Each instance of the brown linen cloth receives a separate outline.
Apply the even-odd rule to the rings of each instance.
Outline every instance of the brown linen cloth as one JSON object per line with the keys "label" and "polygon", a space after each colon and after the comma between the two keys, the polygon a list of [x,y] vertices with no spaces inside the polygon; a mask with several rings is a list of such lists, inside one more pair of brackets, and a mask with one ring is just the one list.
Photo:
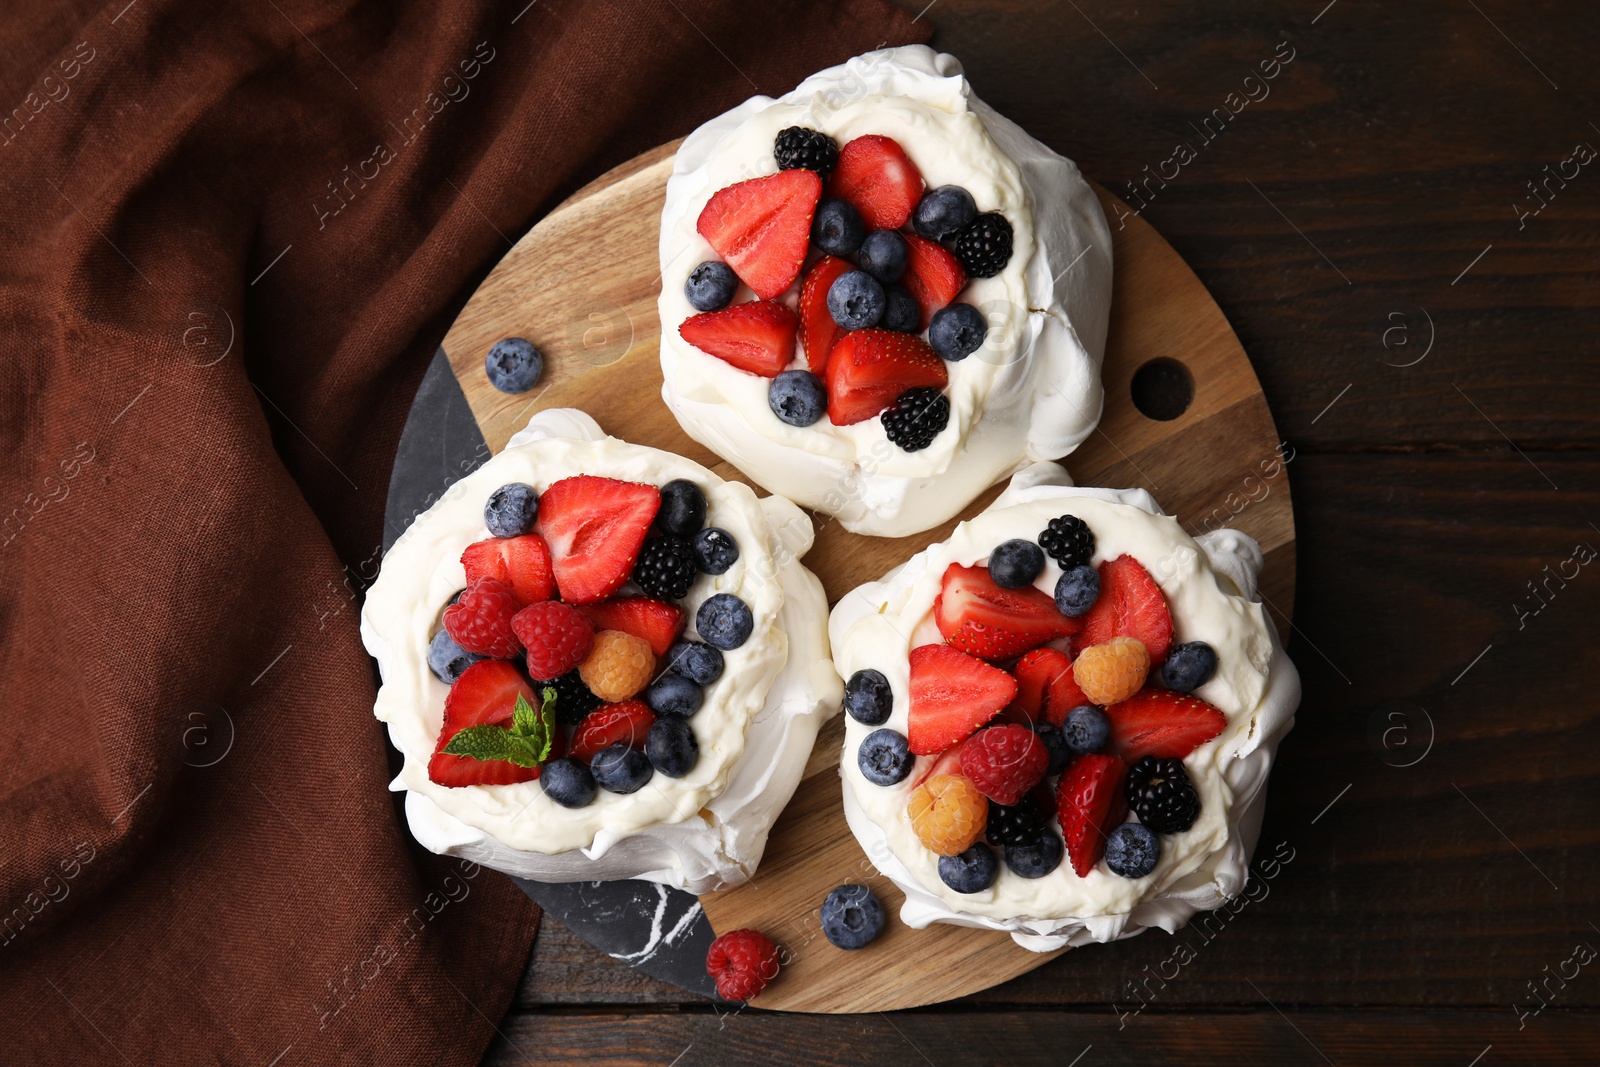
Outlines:
{"label": "brown linen cloth", "polygon": [[405,832],[372,703],[375,679],[357,633],[359,592],[375,573],[388,472],[408,403],[445,328],[509,241],[583,181],[758,91],[773,94],[852,53],[925,36],[925,25],[872,0],[749,4],[733,1],[479,3],[117,0],[7,10],[0,86],[0,651],[0,1062],[31,1063],[476,1063],[507,1008],[538,925],[538,910],[499,874],[423,853]]}

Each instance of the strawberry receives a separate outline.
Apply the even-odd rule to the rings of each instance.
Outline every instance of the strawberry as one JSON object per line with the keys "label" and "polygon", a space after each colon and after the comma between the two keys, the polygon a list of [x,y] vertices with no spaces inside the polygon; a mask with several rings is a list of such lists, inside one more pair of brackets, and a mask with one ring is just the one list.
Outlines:
{"label": "strawberry", "polygon": [[512,627],[512,619],[521,606],[509,582],[485,577],[469,584],[455,603],[445,608],[442,621],[451,638],[467,652],[499,659],[510,659],[523,649]]}
{"label": "strawberry", "polygon": [[1010,675],[956,649],[941,645],[923,645],[910,652],[910,699],[908,737],[910,751],[917,755],[930,755],[941,752],[964,739],[995,716],[1016,694],[1016,682]]}
{"label": "strawberry", "polygon": [[808,248],[813,215],[822,189],[821,179],[813,170],[795,169],[730,185],[712,196],[698,217],[697,230],[740,277],[762,300],[769,300],[785,292],[797,277]]}
{"label": "strawberry", "polygon": [[1060,728],[1070,710],[1090,702],[1074,681],[1072,660],[1065,654],[1053,648],[1045,647],[1029,651],[1020,658],[1014,670],[1018,685],[1018,693],[1007,713],[1013,717],[1019,716],[1029,722],[1045,721]]}
{"label": "strawberry", "polygon": [[922,195],[923,179],[918,169],[909,159],[900,145],[891,138],[880,135],[865,135],[847,142],[840,150],[838,161],[829,181],[828,196],[847,200],[858,210],[868,230],[882,229],[895,230],[906,224]]}
{"label": "strawberry", "polygon": [[1067,851],[1074,870],[1081,877],[1086,877],[1104,855],[1107,835],[1126,818],[1127,806],[1123,791],[1126,765],[1114,755],[1088,754],[1077,758],[1062,775],[1057,789],[1057,806]]}
{"label": "strawberry", "polygon": [[1110,723],[1112,751],[1131,765],[1146,756],[1184,759],[1199,746],[1218,736],[1227,725],[1226,717],[1220,710],[1193,696],[1155,688],[1146,688],[1128,700],[1108,706],[1104,710]]}
{"label": "strawberry", "polygon": [[597,754],[614,743],[621,741],[636,749],[643,749],[647,735],[655,720],[655,715],[649,707],[639,700],[631,699],[620,702],[604,704],[586,716],[573,732],[570,755],[586,764]]}
{"label": "strawberry", "polygon": [[627,580],[662,499],[656,486],[581,474],[552,483],[540,499],[539,522],[551,550],[556,583],[562,597],[575,605],[604,600]]}
{"label": "strawberry", "polygon": [[619,630],[641,638],[648,642],[657,658],[665,656],[682,631],[685,622],[683,611],[678,607],[663,601],[641,596],[619,598],[581,606],[580,610],[593,623],[595,630]]}
{"label": "strawberry", "polygon": [[1133,556],[1125,555],[1100,563],[1098,570],[1101,583],[1100,597],[1082,620],[1082,630],[1074,640],[1074,653],[1119,636],[1134,637],[1146,646],[1152,665],[1163,661],[1170,644],[1173,631],[1171,616],[1163,593],[1146,569]]}
{"label": "strawberry", "polygon": [[835,425],[849,425],[873,418],[893,406],[901,394],[910,388],[927,387],[942,389],[948,384],[948,372],[944,363],[921,338],[909,334],[873,328],[849,332],[836,343],[828,361],[825,377],[828,395],[828,415]]}
{"label": "strawberry", "polygon": [[691,316],[679,326],[680,335],[694,346],[742,370],[765,377],[774,377],[786,368],[792,359],[799,321],[794,311],[779,302],[765,300],[749,302]]}
{"label": "strawberry", "polygon": [[446,754],[441,751],[460,730],[475,725],[508,725],[512,720],[516,698],[520,694],[536,707],[541,703],[539,695],[515,666],[503,660],[482,660],[468,667],[451,688],[445,702],[443,724],[429,766],[429,778],[436,783],[444,786],[499,785],[530,781],[539,778],[540,767],[526,768],[505,760],[479,760],[471,757]]}
{"label": "strawberry", "polygon": [[1044,744],[1033,730],[1025,726],[1007,723],[983,728],[960,745],[959,761],[963,775],[971,781],[985,797],[1001,805],[1015,805],[1044,778],[1049,758]]}
{"label": "strawberry", "polygon": [[920,774],[913,784],[918,784],[936,775],[961,775],[960,753],[967,741],[962,741],[939,753],[937,757],[924,773]]}
{"label": "strawberry", "polygon": [[486,539],[468,546],[461,556],[468,582],[487,577],[509,582],[519,602],[524,606],[549,599],[555,594],[555,588],[549,548],[543,537],[536,534],[528,534],[519,537]]}
{"label": "strawberry", "polygon": [[820,376],[825,372],[829,354],[839,338],[847,332],[835,322],[827,306],[827,295],[834,281],[854,267],[851,263],[841,258],[825,255],[807,271],[801,287],[799,302],[799,336],[809,370]]}
{"label": "strawberry", "polygon": [[955,256],[936,242],[916,235],[904,235],[907,248],[907,266],[900,283],[916,298],[922,310],[921,328],[926,329],[933,314],[951,303],[967,283],[966,273]]}
{"label": "strawberry", "polygon": [[1056,608],[1052,596],[1030,585],[1015,589],[1002,588],[993,581],[986,566],[966,567],[953,563],[946,569],[934,607],[935,622],[948,645],[988,660],[1006,659],[1077,630],[1077,621],[1063,616]]}

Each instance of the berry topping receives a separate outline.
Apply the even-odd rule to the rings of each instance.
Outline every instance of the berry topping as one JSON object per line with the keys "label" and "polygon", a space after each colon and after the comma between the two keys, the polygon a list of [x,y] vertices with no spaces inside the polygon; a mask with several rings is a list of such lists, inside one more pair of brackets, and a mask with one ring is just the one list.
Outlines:
{"label": "berry topping", "polygon": [[638,556],[631,575],[632,579],[647,596],[665,600],[676,600],[685,597],[698,574],[694,552],[688,541],[671,536],[652,538],[645,543]]}
{"label": "berry topping", "polygon": [[583,719],[574,731],[569,754],[586,765],[600,752],[614,744],[621,743],[633,748],[643,748],[647,734],[655,720],[655,714],[640,700],[626,700],[620,702],[602,705]]}
{"label": "berry topping", "polygon": [[1051,831],[1042,832],[1032,843],[1020,845],[1006,845],[1003,850],[1006,866],[1019,877],[1031,879],[1042,878],[1056,870],[1063,857],[1063,840]]}
{"label": "berry topping", "polygon": [[591,651],[579,666],[579,673],[584,683],[595,695],[608,702],[622,701],[632,697],[647,685],[654,673],[655,660],[648,643],[642,638],[617,630],[603,630],[595,634]]}
{"label": "berry topping", "polygon": [[780,420],[790,425],[801,427],[813,425],[826,414],[827,394],[821,379],[811,371],[795,369],[782,372],[773,379],[769,388],[769,407]]}
{"label": "berry topping", "polygon": [[907,808],[912,827],[922,844],[931,851],[942,856],[959,855],[977,842],[985,830],[988,802],[971,782],[959,775],[942,774],[932,776],[910,792]]}
{"label": "berry topping", "polygon": [[532,486],[525,483],[508,483],[495,490],[486,503],[484,515],[486,527],[493,536],[499,538],[513,538],[526,534],[531,530],[536,518],[538,509],[538,494]]}
{"label": "berry topping", "polygon": [[822,200],[817,208],[812,226],[811,237],[819,249],[831,256],[852,256],[858,251],[866,232],[866,227],[859,212],[847,201],[835,198]]}
{"label": "berry topping", "polygon": [[1082,632],[1074,639],[1074,648],[1079,651],[1121,636],[1137,638],[1145,645],[1152,663],[1161,662],[1167,654],[1173,631],[1171,616],[1162,590],[1141,564],[1131,556],[1123,555],[1099,565],[1101,593],[1094,606],[1083,618]]}
{"label": "berry topping", "polygon": [[1181,833],[1192,827],[1200,812],[1200,800],[1180,759],[1146,756],[1133,765],[1127,773],[1126,790],[1130,807],[1145,826],[1158,833]]}
{"label": "berry topping", "polygon": [[596,784],[587,764],[575,758],[568,757],[554,760],[544,765],[539,780],[546,795],[559,805],[569,808],[581,808],[592,802],[596,795]]}
{"label": "berry topping", "polygon": [[825,377],[829,394],[828,415],[835,425],[851,425],[877,416],[891,407],[905,391],[915,388],[944,389],[948,382],[948,372],[944,363],[922,339],[911,335],[880,329],[868,329],[850,333],[838,341],[829,360]]}
{"label": "berry topping", "polygon": [[785,305],[771,300],[762,300],[738,304],[719,310],[691,316],[680,325],[679,333],[689,343],[737,368],[763,377],[774,377],[791,362],[798,325],[796,313]]}
{"label": "berry topping", "polygon": [[510,394],[519,394],[531,389],[541,376],[543,367],[543,356],[532,343],[522,338],[508,338],[495,343],[486,355],[485,368],[490,383],[499,391]]}
{"label": "berry topping", "polygon": [[1096,569],[1084,563],[1063,571],[1056,584],[1054,596],[1058,610],[1068,617],[1079,618],[1088,612],[1098,599],[1100,591],[1100,577]]}
{"label": "berry topping", "polygon": [[587,475],[561,479],[547,488],[541,499],[540,523],[552,553],[555,579],[562,598],[577,605],[605,599],[626,581],[660,504],[660,492],[655,486]]}
{"label": "berry topping", "polygon": [[729,1001],[745,1001],[757,996],[779,972],[779,958],[777,948],[767,936],[753,929],[741,929],[722,934],[714,940],[707,954],[706,969],[715,982],[718,996]]}
{"label": "berry topping", "polygon": [[836,326],[844,330],[858,330],[876,326],[886,310],[886,295],[880,282],[863,270],[850,270],[840,275],[828,289],[826,302],[829,313]]}
{"label": "berry topping", "polygon": [[915,209],[912,218],[913,229],[922,237],[936,240],[958,231],[973,221],[977,213],[975,202],[970,193],[960,186],[944,185],[927,190]]}
{"label": "berry topping", "polygon": [[702,705],[705,696],[702,687],[692,680],[679,674],[668,672],[659,676],[645,691],[645,700],[658,715],[687,718],[695,714]]}
{"label": "berry topping", "polygon": [[1033,542],[1022,539],[1012,539],[1001,543],[991,553],[988,563],[989,574],[994,583],[1003,588],[1014,589],[1032,585],[1043,569],[1045,557],[1041,548]]}
{"label": "berry topping", "polygon": [[930,324],[933,314],[949,305],[967,284],[968,275],[954,255],[935,242],[916,236],[905,237],[907,249],[907,270],[900,281],[917,301],[921,310],[920,324]]}
{"label": "berry topping", "polygon": [[997,876],[999,864],[992,849],[980,843],[955,856],[942,856],[938,862],[938,871],[941,881],[955,892],[968,894],[980,892],[989,888]]}
{"label": "berry topping", "polygon": [[649,644],[654,655],[661,656],[667,653],[682,632],[685,619],[683,611],[675,605],[647,597],[624,597],[581,606],[580,610],[592,622],[597,630],[619,630],[644,639]]}
{"label": "berry topping", "polygon": [[646,756],[657,772],[672,778],[681,778],[690,773],[698,762],[699,754],[699,744],[687,722],[677,718],[663,718],[657,720],[650,728],[645,745]]}
{"label": "berry topping", "polygon": [[985,836],[989,843],[995,845],[1025,845],[1034,843],[1046,830],[1046,816],[1039,802],[1030,795],[1024,795],[1016,803],[1005,805],[992,802],[989,809]]}
{"label": "berry topping", "polygon": [[443,624],[450,637],[466,652],[498,659],[509,659],[521,652],[521,646],[512,628],[512,620],[521,606],[510,583],[492,578],[486,578],[471,582],[455,603],[446,608],[443,614]]}
{"label": "berry topping", "polygon": [[832,137],[815,130],[798,126],[792,126],[784,129],[775,137],[774,153],[779,170],[806,169],[825,176],[835,168],[839,154],[838,144]]}
{"label": "berry topping", "polygon": [[685,283],[685,296],[695,311],[706,312],[722,309],[731,302],[738,289],[739,280],[732,268],[720,261],[713,260],[701,263],[691,273]]}
{"label": "berry topping", "polygon": [[898,732],[888,728],[881,728],[867,735],[858,748],[858,768],[867,780],[877,785],[886,786],[897,784],[907,777],[915,761],[910,751],[906,737]]}
{"label": "berry topping", "polygon": [[821,179],[811,170],[797,169],[737,183],[713,194],[698,218],[697,230],[748,286],[763,300],[770,300],[787,290],[798,275],[808,247],[813,214],[821,191]]}
{"label": "berry topping", "polygon": [[671,646],[665,665],[668,669],[689,679],[702,686],[710,686],[721,676],[724,668],[724,660],[720,651],[704,643],[689,641],[681,641]]}
{"label": "berry topping", "polygon": [[828,195],[847,200],[856,207],[868,229],[895,230],[906,224],[922,195],[923,185],[921,174],[898,143],[886,136],[868,135],[849,140],[840,151],[837,164],[828,185]]}
{"label": "berry topping", "polygon": [[661,505],[655,520],[655,527],[668,535],[688,540],[704,526],[708,507],[705,494],[696,483],[687,479],[674,479],[660,487]]}
{"label": "berry topping", "polygon": [[520,536],[488,539],[467,546],[461,557],[468,583],[488,577],[509,583],[519,603],[525,605],[549,599],[556,593],[551,554],[545,539],[535,533]]}
{"label": "berry topping", "polygon": [[1129,699],[1104,709],[1111,729],[1111,750],[1130,763],[1150,755],[1166,758],[1184,759],[1198,747],[1219,735],[1226,726],[1226,718],[1220,710],[1192,696],[1148,687]]}
{"label": "berry topping", "polygon": [[1110,740],[1110,722],[1104,712],[1092,705],[1085,704],[1074,708],[1069,712],[1061,729],[1063,737],[1072,753],[1076,755],[1103,751]]}
{"label": "berry topping", "polygon": [[540,770],[537,762],[527,765],[499,759],[478,759],[468,755],[446,754],[444,750],[460,732],[468,728],[485,726],[503,730],[513,724],[519,697],[528,708],[541,699],[519,670],[504,660],[483,660],[468,667],[452,687],[445,701],[442,726],[428,770],[430,780],[444,786],[507,784],[529,781],[539,777]]}
{"label": "berry topping", "polygon": [[645,753],[618,742],[597,753],[590,761],[590,770],[597,784],[608,791],[620,794],[631,794],[642,788],[653,775],[654,768]]}
{"label": "berry topping", "polygon": [[830,943],[841,949],[858,950],[867,946],[883,931],[886,916],[882,903],[868,886],[860,884],[840,885],[830,892],[824,900],[820,910],[820,922],[825,936]]}
{"label": "berry topping", "polygon": [[1050,520],[1046,528],[1038,537],[1037,541],[1064,571],[1089,563],[1095,551],[1095,537],[1087,525],[1074,515],[1062,515]]}
{"label": "berry topping", "polygon": [[1179,692],[1191,692],[1208,681],[1214,676],[1217,666],[1217,657],[1213,648],[1205,642],[1188,642],[1172,646],[1161,669],[1161,681],[1167,688]]}
{"label": "berry topping", "polygon": [[1161,851],[1159,838],[1147,827],[1138,823],[1125,823],[1114,828],[1108,836],[1105,858],[1108,869],[1113,873],[1126,878],[1139,878],[1149,874],[1159,861]]}
{"label": "berry topping", "polygon": [[1043,743],[1030,728],[1014,724],[999,724],[979,731],[962,744],[960,752],[960,770],[988,799],[1003,805],[1015,804],[1044,777],[1050,759]]}
{"label": "berry topping", "polygon": [[923,645],[910,651],[908,735],[911,751],[918,755],[934,755],[961,741],[990,720],[1016,696],[1016,682],[1008,673],[947,645]]}
{"label": "berry topping", "polygon": [[954,241],[954,251],[968,274],[975,278],[988,278],[999,274],[1011,259],[1013,240],[1013,227],[1004,216],[996,212],[988,212],[976,216],[973,221],[959,231]]}
{"label": "berry topping", "polygon": [[1082,651],[1074,663],[1074,679],[1092,704],[1110,705],[1130,698],[1143,687],[1150,665],[1149,655],[1143,643],[1134,638],[1117,637],[1103,644],[1091,646]]}
{"label": "berry topping", "polygon": [[882,413],[882,420],[887,438],[902,450],[912,452],[926,448],[947,427],[950,414],[950,403],[938,388],[912,388],[900,394],[893,407]]}
{"label": "berry topping", "polygon": [[467,668],[485,657],[467,651],[457,644],[447,630],[441,628],[430,641],[427,657],[430,668],[439,679],[447,684],[453,684]]}
{"label": "berry topping", "polygon": [[953,303],[933,313],[929,329],[929,341],[935,352],[943,359],[954,362],[962,360],[983,346],[989,324],[978,308],[966,303]]}
{"label": "berry topping", "polygon": [[1077,630],[1077,623],[1060,615],[1049,595],[1031,586],[1019,589],[1004,589],[995,583],[986,567],[951,564],[943,576],[940,592],[934,603],[934,615],[939,632],[950,646],[993,661],[1011,657]]}
{"label": "berry topping", "polygon": [[877,726],[887,721],[893,707],[893,691],[887,679],[881,672],[874,669],[863,669],[853,673],[845,685],[843,706],[851,718],[865,725]]}
{"label": "berry topping", "polygon": [[1074,707],[1089,703],[1075,681],[1072,662],[1066,654],[1052,648],[1039,648],[1025,653],[1018,662],[1014,671],[1018,684],[1017,697],[1011,709],[1030,721],[1041,721],[1060,727]]}
{"label": "berry topping", "polygon": [[583,682],[577,671],[573,670],[543,685],[556,691],[557,697],[554,711],[558,721],[569,726],[579,724],[587,714],[600,706],[602,702]]}
{"label": "berry topping", "polygon": [[706,599],[696,613],[696,631],[704,642],[722,651],[730,651],[743,645],[753,631],[754,621],[750,608],[740,597],[730,593],[718,593]]}
{"label": "berry topping", "polygon": [[527,668],[530,676],[538,680],[550,680],[560,677],[577,667],[589,653],[595,630],[593,623],[576,608],[558,601],[545,601],[525,607],[513,617],[512,628],[526,650]]}
{"label": "berry topping", "polygon": [[883,317],[879,325],[883,328],[891,331],[916,334],[921,330],[921,308],[917,301],[904,286],[895,284],[885,286],[886,305]]}
{"label": "berry topping", "polygon": [[1074,870],[1081,877],[1086,877],[1104,855],[1106,836],[1126,817],[1126,804],[1122,788],[1126,767],[1121,760],[1112,755],[1091,754],[1078,757],[1063,774],[1058,785],[1057,803],[1067,851]]}
{"label": "berry topping", "polygon": [[1048,755],[1048,761],[1046,772],[1046,777],[1052,777],[1061,773],[1075,754],[1061,729],[1047,722],[1035,722],[1031,727],[1044,745]]}
{"label": "berry topping", "polygon": [[718,575],[726,572],[740,556],[736,540],[727,531],[713,527],[703,530],[695,536],[692,545],[699,570],[707,574]]}
{"label": "berry topping", "polygon": [[846,331],[836,323],[828,305],[831,288],[840,277],[854,269],[847,260],[833,256],[823,256],[805,274],[799,297],[799,337],[808,368],[814,373],[820,375],[824,372],[833,346]]}
{"label": "berry topping", "polygon": [[858,254],[857,261],[861,269],[885,284],[899,281],[907,266],[907,245],[903,236],[894,230],[876,230],[865,237]]}

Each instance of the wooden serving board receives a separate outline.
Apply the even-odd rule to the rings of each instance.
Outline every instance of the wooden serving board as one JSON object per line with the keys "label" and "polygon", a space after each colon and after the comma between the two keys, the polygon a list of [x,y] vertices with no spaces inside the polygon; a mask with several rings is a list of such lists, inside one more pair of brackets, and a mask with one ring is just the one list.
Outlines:
{"label": "wooden serving board", "polygon": [[[581,189],[519,240],[469,300],[442,345],[487,445],[496,453],[536,409],[581,407],[616,437],[682,454],[731,479],[749,480],[685,434],[660,398],[657,246],[660,214],[676,142],[639,156]],[[1155,231],[1097,186],[1108,219],[1122,215],[1124,226],[1114,231],[1114,295],[1104,370],[1106,408],[1098,430],[1065,462],[1078,484],[1144,488],[1193,532],[1228,525],[1253,535],[1266,553],[1262,594],[1282,631],[1292,611],[1294,568],[1293,512],[1276,429],[1246,354],[1203,285]],[[978,991],[1033,969],[1054,956],[1023,951],[1004,934],[940,924],[918,932],[897,922],[903,895],[874,870],[844,823],[837,772],[844,725],[836,718],[820,735],[794,799],[778,821],[757,874],[750,884],[701,898],[706,917],[718,932],[748,926],[764,930],[785,948],[784,974],[753,1002],[759,1007],[818,1012],[877,1011],[930,1004]],[[820,576],[831,602],[948,534],[959,518],[922,534],[892,540],[858,536],[819,514],[817,543],[804,562]],[[847,881],[871,884],[892,916],[884,935],[866,951],[840,952],[821,936],[817,911],[828,890]],[[1142,415],[1131,397],[1135,372],[1152,359],[1176,361],[1192,380],[1192,400],[1180,416],[1162,422]],[[483,357],[495,340],[526,336],[545,353],[542,386],[524,397],[501,394],[486,379]],[[975,500],[960,518],[976,514],[998,494],[998,485]]]}

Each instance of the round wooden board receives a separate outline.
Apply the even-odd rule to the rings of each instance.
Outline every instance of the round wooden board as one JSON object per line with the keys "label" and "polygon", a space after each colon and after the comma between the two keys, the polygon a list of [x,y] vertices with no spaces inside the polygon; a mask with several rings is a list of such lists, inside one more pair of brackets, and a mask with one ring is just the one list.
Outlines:
{"label": "round wooden board", "polygon": [[[660,399],[658,224],[676,141],[638,157],[582,188],[520,239],[469,300],[442,345],[489,449],[497,452],[536,409],[581,407],[616,437],[682,454],[731,479],[749,480],[685,434]],[[1096,186],[1108,218],[1124,220],[1114,232],[1114,295],[1104,369],[1105,409],[1098,431],[1064,462],[1079,484],[1145,488],[1193,533],[1227,524],[1255,536],[1265,552],[1262,595],[1281,631],[1291,617],[1294,582],[1293,515],[1275,427],[1248,358],[1222,314],[1196,276],[1152,228]],[[765,930],[786,948],[784,974],[754,1002],[759,1007],[814,1012],[878,1011],[929,1004],[976,992],[1033,969],[1054,956],[1021,950],[1005,934],[941,924],[917,932],[892,918],[884,935],[867,952],[840,952],[821,938],[817,909],[828,890],[844,882],[866,881],[895,917],[904,896],[873,868],[845,825],[837,770],[844,726],[837,717],[821,733],[794,798],[775,826],[756,877],[744,886],[700,898],[716,931],[748,926]],[[949,533],[958,519],[916,536],[888,540],[855,535],[817,515],[818,536],[806,564],[821,577],[831,602]],[[1135,371],[1156,357],[1181,362],[1193,380],[1193,400],[1178,418],[1157,422],[1138,412],[1130,391]],[[538,392],[509,397],[488,384],[482,360],[490,345],[507,336],[528,337],[546,354],[545,376]],[[975,515],[998,494],[998,485],[975,500],[959,518]]]}

